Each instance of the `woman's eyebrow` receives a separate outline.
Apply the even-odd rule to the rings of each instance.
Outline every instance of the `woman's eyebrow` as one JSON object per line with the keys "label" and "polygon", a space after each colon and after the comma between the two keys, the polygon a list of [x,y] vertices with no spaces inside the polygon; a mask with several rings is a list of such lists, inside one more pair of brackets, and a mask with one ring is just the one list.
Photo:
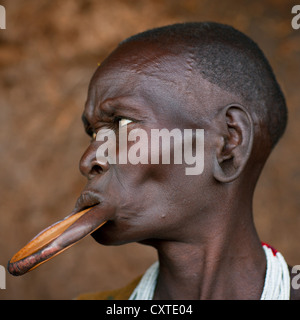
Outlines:
{"label": "woman's eyebrow", "polygon": [[100,112],[108,115],[115,114],[124,114],[124,116],[128,115],[137,116],[144,118],[146,117],[147,111],[148,110],[149,112],[149,107],[147,107],[142,99],[133,99],[129,97],[125,97],[111,98],[107,99],[100,104],[99,106],[99,110]]}
{"label": "woman's eyebrow", "polygon": [[131,103],[129,103],[123,98],[109,98],[102,102],[99,107],[100,107],[100,110],[105,113],[112,113],[116,110],[123,109],[125,108],[127,110],[134,109],[134,111],[137,111],[136,108],[133,108]]}

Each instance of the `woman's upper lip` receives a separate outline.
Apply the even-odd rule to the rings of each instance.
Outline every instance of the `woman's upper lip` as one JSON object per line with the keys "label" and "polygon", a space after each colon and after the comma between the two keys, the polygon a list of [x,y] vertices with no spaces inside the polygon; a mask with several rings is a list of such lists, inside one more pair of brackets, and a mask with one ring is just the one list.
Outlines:
{"label": "woman's upper lip", "polygon": [[83,191],[77,200],[75,207],[76,211],[80,211],[86,209],[86,208],[94,206],[101,203],[102,201],[100,195],[92,191]]}

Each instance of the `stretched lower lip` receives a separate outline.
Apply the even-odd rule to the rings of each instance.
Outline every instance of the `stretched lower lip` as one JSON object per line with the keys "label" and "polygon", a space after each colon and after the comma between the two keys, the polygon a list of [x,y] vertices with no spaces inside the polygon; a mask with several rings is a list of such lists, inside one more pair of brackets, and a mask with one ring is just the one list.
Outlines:
{"label": "stretched lower lip", "polygon": [[[83,210],[89,207],[92,207],[96,205],[100,204],[100,202],[103,202],[101,198],[100,199],[100,195],[92,191],[83,191],[77,201],[75,205],[75,212],[81,210]],[[79,207],[79,210],[78,209]]]}
{"label": "stretched lower lip", "polygon": [[98,205],[94,206],[73,214],[43,230],[26,245],[14,255],[8,263],[8,271],[13,275],[17,276],[22,275],[34,269],[72,246],[99,228],[108,221],[107,220]]}

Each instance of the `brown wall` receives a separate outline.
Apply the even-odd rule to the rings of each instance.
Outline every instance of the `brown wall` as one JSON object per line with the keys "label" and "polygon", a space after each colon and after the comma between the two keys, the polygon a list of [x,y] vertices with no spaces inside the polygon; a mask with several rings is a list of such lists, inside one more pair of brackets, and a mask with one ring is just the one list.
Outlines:
{"label": "brown wall", "polygon": [[[6,266],[8,259],[41,229],[63,217],[70,211],[85,181],[78,171],[78,161],[88,142],[88,137],[84,134],[80,118],[86,96],[88,83],[98,63],[124,38],[149,28],[177,22],[210,20],[230,24],[252,37],[263,49],[270,61],[286,95],[290,116],[287,132],[267,163],[255,195],[255,220],[262,240],[269,243],[282,252],[291,265],[300,264],[299,162],[300,40],[300,30],[294,31],[291,26],[293,1],[271,0],[267,1],[169,0],[109,0],[26,0],[0,1],[7,9],[7,30],[0,30],[0,191],[0,265]],[[7,274],[6,290],[0,290],[0,299],[70,299],[82,292],[108,289],[121,286],[145,270],[156,257],[153,249],[134,244],[118,247],[103,247],[98,245],[89,237],[68,251],[25,276],[16,278]]]}

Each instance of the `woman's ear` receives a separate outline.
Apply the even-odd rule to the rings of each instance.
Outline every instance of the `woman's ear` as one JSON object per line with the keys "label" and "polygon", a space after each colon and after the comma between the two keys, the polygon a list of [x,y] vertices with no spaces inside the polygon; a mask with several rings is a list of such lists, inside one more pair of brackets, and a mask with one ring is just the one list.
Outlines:
{"label": "woman's ear", "polygon": [[254,132],[253,131],[253,121],[248,111],[243,106],[236,104],[225,106],[217,116],[217,122],[220,126],[218,133],[215,157],[213,165],[213,172],[214,178],[220,182],[226,183],[231,182],[238,178],[245,166],[250,156],[252,149]]}

